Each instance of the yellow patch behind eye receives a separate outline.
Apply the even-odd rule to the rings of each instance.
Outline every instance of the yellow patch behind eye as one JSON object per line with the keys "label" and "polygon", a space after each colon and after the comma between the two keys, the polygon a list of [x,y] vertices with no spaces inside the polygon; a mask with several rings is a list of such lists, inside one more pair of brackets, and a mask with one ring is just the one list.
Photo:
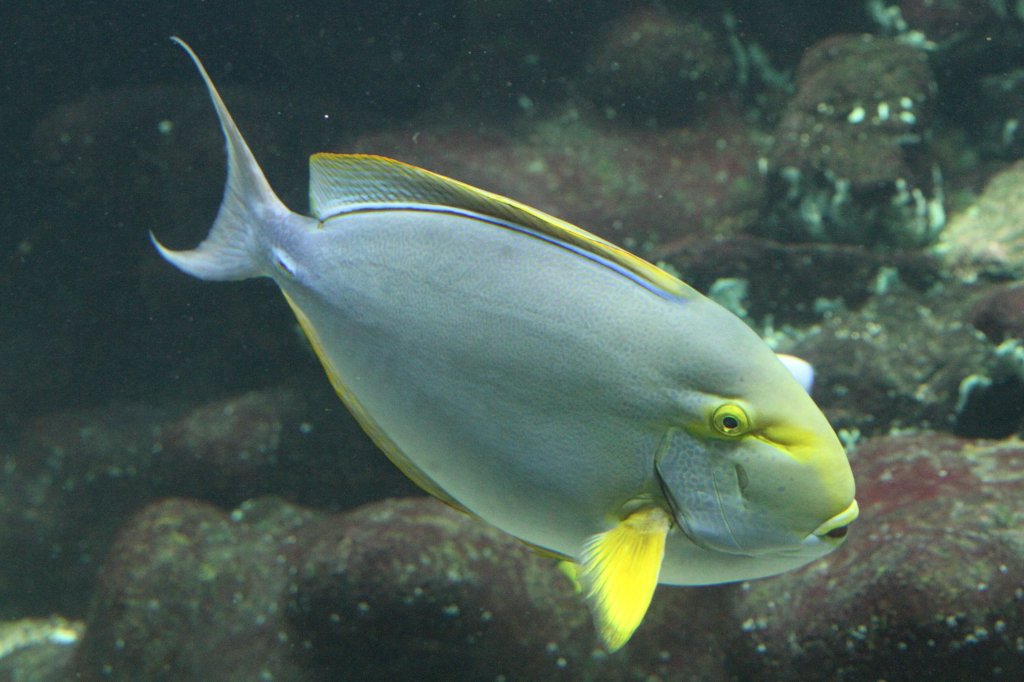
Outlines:
{"label": "yellow patch behind eye", "polygon": [[731,437],[745,435],[750,429],[750,420],[746,413],[739,405],[727,403],[718,407],[712,415],[711,424],[714,431],[721,435]]}

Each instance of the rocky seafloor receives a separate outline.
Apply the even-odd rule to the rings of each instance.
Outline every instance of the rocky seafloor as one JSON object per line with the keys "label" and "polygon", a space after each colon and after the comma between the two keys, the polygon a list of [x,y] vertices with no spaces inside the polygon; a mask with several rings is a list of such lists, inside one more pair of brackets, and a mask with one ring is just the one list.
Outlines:
{"label": "rocky seafloor", "polygon": [[[448,27],[442,4],[423,3],[430,40],[410,26],[407,5],[360,15],[362,57],[301,31],[313,19],[330,26],[329,10],[263,10],[259,32],[281,80],[233,82],[208,35],[194,41],[274,184],[294,208],[301,209],[306,151],[357,151],[392,155],[544,208],[662,263],[742,316],[779,350],[805,357],[817,368],[814,396],[848,445],[862,511],[842,549],[802,569],[769,579],[704,588],[659,588],[646,621],[623,651],[603,653],[584,604],[551,559],[421,494],[380,455],[339,404],[277,294],[268,285],[208,285],[187,280],[157,258],[144,238],[148,228],[177,248],[203,236],[221,195],[222,146],[204,94],[183,64],[166,79],[83,91],[42,113],[23,142],[20,202],[33,208],[0,242],[15,255],[0,279],[0,332],[8,356],[0,370],[0,680],[336,680],[340,679],[789,680],[1019,679],[1024,673],[1024,168],[1017,118],[1024,109],[1024,19],[1012,3],[900,0],[822,9],[816,3],[740,3],[657,3],[637,9],[568,3],[560,12],[542,3],[451,3],[461,22]],[[350,70],[336,88],[326,88],[330,57]],[[343,92],[374,92],[373,104],[346,101]],[[572,40],[558,41],[557,21],[572,22]],[[311,124],[299,111],[331,112]]]}

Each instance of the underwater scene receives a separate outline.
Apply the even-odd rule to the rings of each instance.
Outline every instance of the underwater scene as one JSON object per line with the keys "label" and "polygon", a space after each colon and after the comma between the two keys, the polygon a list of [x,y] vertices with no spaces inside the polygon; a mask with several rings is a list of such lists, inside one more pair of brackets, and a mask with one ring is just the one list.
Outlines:
{"label": "underwater scene", "polygon": [[1024,4],[1011,0],[693,1],[419,0],[218,3],[56,2],[0,5],[0,681],[275,680],[855,681],[1024,680]]}

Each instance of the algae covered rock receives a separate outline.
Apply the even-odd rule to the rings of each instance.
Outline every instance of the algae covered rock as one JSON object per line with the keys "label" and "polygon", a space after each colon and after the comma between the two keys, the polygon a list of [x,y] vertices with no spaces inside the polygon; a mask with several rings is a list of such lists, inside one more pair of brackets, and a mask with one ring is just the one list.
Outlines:
{"label": "algae covered rock", "polygon": [[930,118],[934,103],[935,83],[924,52],[893,40],[873,35],[843,35],[827,38],[805,52],[796,76],[796,91],[775,131],[775,147],[769,156],[773,216],[766,229],[778,237],[872,244],[920,245],[931,241],[945,222],[940,177],[929,152]]}
{"label": "algae covered rock", "polygon": [[101,571],[86,630],[73,664],[77,679],[92,680],[189,679],[219,680],[299,679],[289,658],[286,635],[277,616],[288,577],[279,558],[280,545],[287,541],[287,535],[314,515],[290,506],[270,503],[251,505],[234,516],[242,520],[248,514],[251,520],[243,524],[210,505],[173,498],[147,507],[124,528]]}
{"label": "algae covered rock", "polygon": [[190,679],[359,680],[430,679],[463,680],[496,679],[605,680],[675,678],[681,671],[697,680],[724,680],[724,637],[734,585],[697,590],[661,588],[645,621],[628,647],[611,656],[600,650],[586,605],[551,557],[542,556],[511,537],[429,498],[382,501],[347,513],[329,516],[296,507],[276,498],[260,498],[227,513],[205,504],[177,499],[153,503],[124,527],[102,570],[83,639],[71,663],[75,675],[84,680]]}
{"label": "algae covered rock", "polygon": [[940,280],[939,263],[935,258],[921,252],[889,250],[879,252],[858,245],[798,242],[794,243],[779,242],[746,235],[737,235],[725,239],[690,241],[661,247],[655,252],[681,273],[687,283],[704,292],[712,291],[721,280],[738,280],[745,283],[746,295],[743,303],[748,319],[758,321],[770,320],[775,327],[785,324],[805,326],[820,321],[824,310],[837,308],[857,309],[877,294],[878,281],[894,275],[912,290],[925,290]]}
{"label": "algae covered rock", "polygon": [[0,621],[0,680],[7,682],[61,682],[69,678],[67,667],[84,630],[83,623],[54,616],[50,618],[27,618],[9,622]]}
{"label": "algae covered rock", "polygon": [[977,301],[970,311],[971,323],[994,342],[999,343],[1009,338],[1024,339],[1024,282],[1006,285],[995,286]]}
{"label": "algae covered rock", "polygon": [[840,307],[811,329],[782,348],[811,362],[817,368],[814,397],[837,428],[863,434],[883,434],[891,429],[928,428],[976,436],[1003,437],[1014,433],[1024,412],[1024,384],[986,336],[972,326],[968,312],[972,291],[954,283],[922,292],[898,285],[872,298],[855,312]]}
{"label": "algae covered rock", "polygon": [[954,216],[941,235],[937,250],[950,264],[969,278],[982,274],[1004,277],[1024,278],[1024,161],[1019,161],[992,178],[977,201],[965,210]]}
{"label": "algae covered rock", "polygon": [[0,450],[0,546],[18,548],[0,562],[0,618],[14,618],[21,614],[57,612],[76,617],[82,615],[99,566],[124,521],[154,500],[173,494],[231,507],[253,496],[276,493],[310,504],[336,509],[352,507],[391,494],[409,494],[416,489],[374,447],[340,405],[326,381],[320,391],[278,388],[227,397],[186,409],[155,408],[139,405],[119,405],[44,414],[27,423],[11,446]]}
{"label": "algae covered rock", "polygon": [[595,644],[589,613],[568,580],[557,571],[553,559],[544,558],[497,530],[427,499],[408,499],[371,505],[347,515],[341,524],[334,518],[305,529],[298,537],[287,616],[296,635],[308,642],[310,663],[327,679],[406,679],[419,673],[438,679],[575,679],[589,663]]}
{"label": "algae covered rock", "polygon": [[797,572],[747,584],[736,606],[737,627],[730,667],[738,679],[784,680],[945,679],[1015,679],[1022,661],[1020,646],[1024,631],[1024,445],[1018,440],[1002,442],[968,441],[935,434],[875,439],[858,448],[853,459],[862,513],[844,549]]}

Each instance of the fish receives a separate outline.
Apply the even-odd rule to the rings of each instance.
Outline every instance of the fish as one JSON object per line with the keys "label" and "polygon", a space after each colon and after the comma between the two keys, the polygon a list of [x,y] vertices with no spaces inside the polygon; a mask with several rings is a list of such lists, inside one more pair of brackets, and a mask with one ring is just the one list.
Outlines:
{"label": "fish", "polygon": [[397,160],[374,155],[318,153],[310,157],[309,215],[293,212],[277,198],[197,54],[176,36],[205,82],[226,141],[228,171],[222,203],[207,237],[193,250],[171,250],[149,234],[161,256],[184,273],[211,282],[266,277],[277,283],[343,403],[383,453],[426,493],[573,567],[602,644],[610,653],[623,647],[643,620],[658,585],[705,585],[760,578],[799,567],[838,548],[858,513],[854,477],[845,452],[833,428],[788,365],[809,385],[806,364],[779,357],[740,319],[671,274],[600,237],[525,204]]}

